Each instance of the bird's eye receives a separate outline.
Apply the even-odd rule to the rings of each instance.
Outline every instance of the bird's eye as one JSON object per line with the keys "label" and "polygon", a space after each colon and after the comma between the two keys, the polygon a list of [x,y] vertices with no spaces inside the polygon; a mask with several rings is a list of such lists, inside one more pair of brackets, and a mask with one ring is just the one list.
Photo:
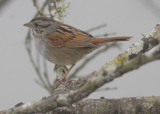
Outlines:
{"label": "bird's eye", "polygon": [[36,23],[34,25],[36,29],[38,27],[38,23]]}

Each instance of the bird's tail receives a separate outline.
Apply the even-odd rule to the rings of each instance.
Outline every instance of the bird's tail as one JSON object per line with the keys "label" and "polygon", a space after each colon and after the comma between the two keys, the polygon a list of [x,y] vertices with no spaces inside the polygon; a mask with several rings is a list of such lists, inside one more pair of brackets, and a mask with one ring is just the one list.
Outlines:
{"label": "bird's tail", "polygon": [[126,37],[115,37],[101,38],[96,38],[92,39],[92,43],[96,45],[106,44],[104,43],[109,42],[122,41],[127,41],[131,38],[133,37],[124,36]]}

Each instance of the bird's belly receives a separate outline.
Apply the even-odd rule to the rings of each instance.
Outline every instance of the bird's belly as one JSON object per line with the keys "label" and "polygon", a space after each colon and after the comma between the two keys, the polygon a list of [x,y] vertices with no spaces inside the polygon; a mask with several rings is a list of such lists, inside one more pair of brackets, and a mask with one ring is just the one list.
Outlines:
{"label": "bird's belly", "polygon": [[77,49],[73,49],[64,47],[58,47],[56,48],[52,48],[48,50],[47,54],[45,54],[45,57],[51,62],[56,63],[54,64],[65,65],[69,65],[74,64],[79,60],[86,54],[90,52],[90,50],[86,50],[78,48]]}
{"label": "bird's belly", "polygon": [[43,51],[42,55],[48,60],[53,63],[61,65],[69,65],[74,64],[83,57],[86,53],[83,53],[85,52],[81,49],[73,49],[62,47],[58,47],[54,48],[56,47],[52,48],[54,47],[47,49],[48,50],[43,50]]}
{"label": "bird's belly", "polygon": [[58,47],[51,46],[47,43],[39,40],[36,40],[36,47],[37,49],[40,53],[42,55],[49,61],[56,64],[61,65],[69,65],[74,64],[79,60],[86,54],[92,51],[92,49],[90,48],[74,48]]}

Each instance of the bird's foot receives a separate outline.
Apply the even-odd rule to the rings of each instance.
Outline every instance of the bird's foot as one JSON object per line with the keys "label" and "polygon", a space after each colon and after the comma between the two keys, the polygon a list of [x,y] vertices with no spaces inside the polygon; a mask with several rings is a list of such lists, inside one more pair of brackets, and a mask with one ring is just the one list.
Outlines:
{"label": "bird's foot", "polygon": [[[60,67],[62,66],[56,64],[54,67],[54,72],[56,72],[56,70]],[[67,72],[68,70],[68,69],[65,65],[64,67],[66,70]]]}
{"label": "bird's foot", "polygon": [[70,80],[63,78],[61,79],[59,79],[56,83],[54,87],[54,89],[55,89],[64,82],[72,82],[77,80]]}

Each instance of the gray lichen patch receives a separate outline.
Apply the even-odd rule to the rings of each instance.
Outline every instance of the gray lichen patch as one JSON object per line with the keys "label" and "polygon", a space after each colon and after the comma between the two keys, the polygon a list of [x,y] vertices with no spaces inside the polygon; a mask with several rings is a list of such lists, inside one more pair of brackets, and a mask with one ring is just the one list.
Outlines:
{"label": "gray lichen patch", "polygon": [[144,37],[148,38],[152,37],[158,40],[159,42],[160,40],[160,24],[157,24],[155,28],[149,33]]}
{"label": "gray lichen patch", "polygon": [[57,99],[57,103],[61,105],[66,105],[70,104],[69,101],[66,96],[68,95],[62,94],[61,96],[61,93]]}
{"label": "gray lichen patch", "polygon": [[151,49],[160,43],[160,24],[158,24],[153,30],[152,32],[151,32],[139,41],[135,43],[130,47],[122,54],[121,54],[114,59],[114,65],[116,65],[116,66],[121,64],[127,61],[127,60],[131,60],[132,59],[141,53],[143,53]]}
{"label": "gray lichen patch", "polygon": [[129,47],[127,51],[128,53],[128,55],[137,55],[142,51],[144,46],[144,42],[141,40],[138,42],[137,42],[130,47]]}

